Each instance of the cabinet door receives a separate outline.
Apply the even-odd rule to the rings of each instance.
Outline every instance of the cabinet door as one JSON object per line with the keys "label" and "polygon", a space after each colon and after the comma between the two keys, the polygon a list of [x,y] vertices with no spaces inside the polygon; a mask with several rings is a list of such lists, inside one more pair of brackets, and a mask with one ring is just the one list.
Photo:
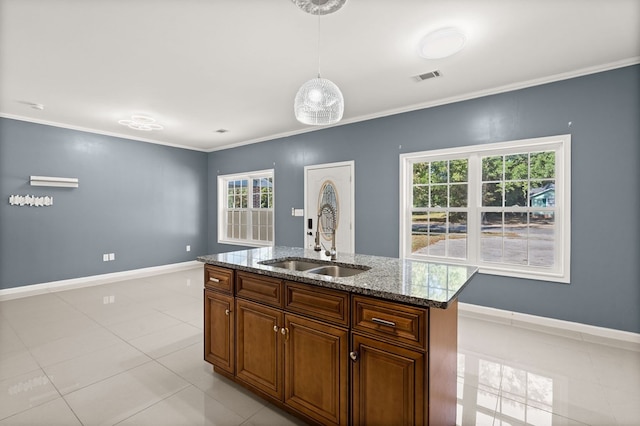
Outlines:
{"label": "cabinet door", "polygon": [[285,403],[303,413],[325,424],[348,424],[348,369],[349,365],[348,350],[348,332],[346,328],[340,328],[287,313],[285,317]]}
{"label": "cabinet door", "polygon": [[236,329],[237,335],[236,368],[236,376],[243,381],[278,399],[282,400],[283,394],[282,382],[283,378],[282,367],[283,363],[282,336],[283,313],[279,310],[241,299],[236,299]]}
{"label": "cabinet door", "polygon": [[424,425],[424,364],[425,355],[419,352],[399,347],[352,333],[352,357],[356,358],[352,365],[352,425]]}
{"label": "cabinet door", "polygon": [[217,293],[210,290],[204,290],[204,356],[205,360],[218,367],[234,375],[234,365],[235,361],[234,346],[234,301],[233,297]]}

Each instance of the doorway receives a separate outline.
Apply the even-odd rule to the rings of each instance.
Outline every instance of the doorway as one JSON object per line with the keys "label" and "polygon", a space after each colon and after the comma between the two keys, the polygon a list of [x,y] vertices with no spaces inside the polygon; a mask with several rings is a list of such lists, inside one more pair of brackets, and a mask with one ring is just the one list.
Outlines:
{"label": "doorway", "polygon": [[304,177],[305,190],[304,194],[305,202],[305,248],[314,250],[316,233],[318,232],[323,251],[331,247],[331,233],[326,221],[319,214],[321,207],[331,206],[330,210],[335,212],[334,222],[336,237],[336,248],[338,252],[355,253],[355,239],[354,208],[355,204],[354,191],[355,186],[354,177],[354,161],[305,166]]}

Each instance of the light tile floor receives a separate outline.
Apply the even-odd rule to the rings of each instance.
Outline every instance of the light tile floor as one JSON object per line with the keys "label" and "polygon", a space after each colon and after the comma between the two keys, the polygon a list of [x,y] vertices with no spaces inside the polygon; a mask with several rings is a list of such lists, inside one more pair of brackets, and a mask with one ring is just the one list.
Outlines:
{"label": "light tile floor", "polygon": [[[299,425],[303,423],[213,372],[203,360],[203,341],[202,268],[0,302],[0,425]],[[461,315],[459,322],[458,387],[458,425],[640,425],[640,351],[589,341],[576,333],[544,331]]]}

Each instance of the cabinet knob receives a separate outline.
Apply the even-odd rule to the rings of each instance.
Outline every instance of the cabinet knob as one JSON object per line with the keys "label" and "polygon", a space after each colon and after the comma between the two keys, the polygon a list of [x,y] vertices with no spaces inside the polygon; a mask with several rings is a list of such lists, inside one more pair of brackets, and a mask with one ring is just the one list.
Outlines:
{"label": "cabinet knob", "polygon": [[228,309],[225,310],[225,315],[229,316],[230,314],[230,310]]}
{"label": "cabinet knob", "polygon": [[280,330],[282,335],[285,337],[285,341],[288,341],[289,337],[289,329],[287,328],[283,328]]}
{"label": "cabinet knob", "polygon": [[276,325],[275,324],[273,328],[274,332],[278,333],[277,332],[279,331],[279,327]]}
{"label": "cabinet knob", "polygon": [[357,361],[358,357],[358,352],[357,352],[354,351],[349,353],[349,356],[353,362]]}

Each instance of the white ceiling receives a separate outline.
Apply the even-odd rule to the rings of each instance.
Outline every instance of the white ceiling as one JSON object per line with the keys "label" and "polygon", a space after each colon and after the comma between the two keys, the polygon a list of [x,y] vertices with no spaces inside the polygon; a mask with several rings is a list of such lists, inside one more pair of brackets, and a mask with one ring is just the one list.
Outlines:
{"label": "white ceiling", "polygon": [[[209,151],[318,129],[298,123],[293,114],[293,99],[300,85],[318,74],[318,17],[301,12],[290,0],[0,0],[0,116]],[[320,52],[322,75],[339,85],[345,98],[344,124],[619,67],[640,62],[640,0],[349,0],[339,12],[320,17]],[[416,55],[417,42],[429,31],[453,25],[467,32],[468,41],[463,51],[447,59],[427,60]],[[135,114],[152,115],[165,128],[161,131],[143,132],[129,129],[116,122]],[[413,76],[438,69],[443,77],[417,82]],[[44,110],[33,109],[28,103],[44,104]],[[215,133],[219,129],[229,129],[225,134]]]}

